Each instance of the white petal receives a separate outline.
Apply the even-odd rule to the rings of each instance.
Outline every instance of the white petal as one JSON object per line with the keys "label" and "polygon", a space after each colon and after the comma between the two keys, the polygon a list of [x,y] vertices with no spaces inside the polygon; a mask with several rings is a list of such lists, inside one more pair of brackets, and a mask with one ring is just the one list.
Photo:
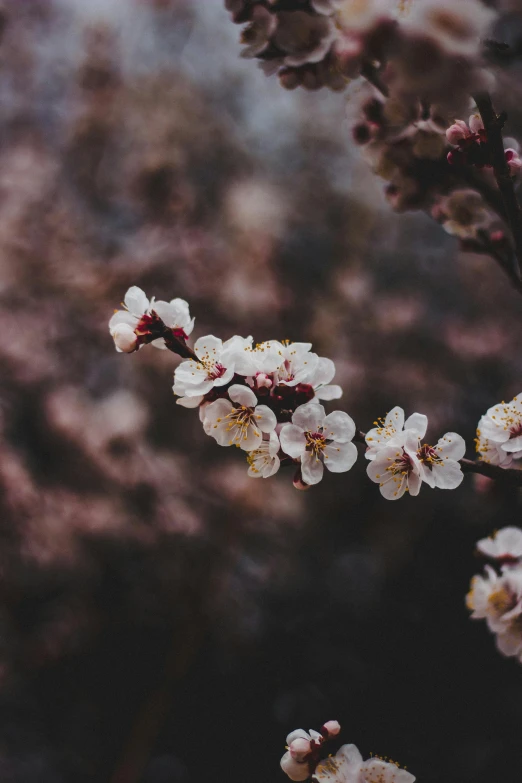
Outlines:
{"label": "white petal", "polygon": [[276,456],[272,458],[272,463],[267,463],[265,467],[262,472],[263,478],[268,478],[277,473],[280,467],[280,458]]}
{"label": "white petal", "polygon": [[336,441],[338,443],[346,443],[352,440],[355,434],[356,428],[353,420],[345,411],[334,411],[325,417],[323,425],[324,430],[323,433],[326,438]]}
{"label": "white petal", "polygon": [[407,478],[407,484],[410,495],[414,496],[418,496],[422,483],[422,479],[420,475],[415,472],[411,472]]}
{"label": "white petal", "polygon": [[292,417],[293,424],[299,427],[304,431],[316,432],[322,425],[325,418],[325,410],[322,405],[315,403],[307,403],[297,408]]}
{"label": "white petal", "polygon": [[[273,411],[265,405],[260,405],[255,408],[256,422],[258,428],[265,433],[269,433],[276,429],[277,421],[276,417]],[[259,416],[262,418],[257,418]]]}
{"label": "white petal", "polygon": [[343,393],[342,388],[337,385],[327,385],[321,387],[315,391],[315,397],[320,400],[328,401],[341,398]]}
{"label": "white petal", "polygon": [[477,549],[487,556],[495,558],[507,555],[517,558],[522,557],[522,530],[515,527],[507,527],[498,531],[494,536],[482,539],[477,544]]}
{"label": "white petal", "polygon": [[406,477],[401,474],[400,475],[394,476],[380,485],[380,491],[382,496],[389,500],[396,500],[403,496],[405,492],[407,484]]}
{"label": "white petal", "polygon": [[258,449],[262,442],[262,436],[260,430],[254,425],[250,425],[245,434],[240,439],[236,441],[240,446],[241,449],[248,452]]}
{"label": "white petal", "polygon": [[313,379],[313,385],[319,385],[323,386],[329,384],[335,375],[335,365],[333,361],[325,357],[319,357],[315,369]]}
{"label": "white petal", "polygon": [[423,463],[421,468],[422,474],[422,480],[426,483],[432,488],[435,488],[436,484],[435,483],[435,479],[432,472],[431,468]]}
{"label": "white petal", "polygon": [[203,396],[187,397],[183,396],[176,400],[176,404],[186,408],[195,408],[200,405],[204,398]]}
{"label": "white petal", "polygon": [[320,783],[354,783],[359,781],[359,773],[362,763],[362,756],[354,744],[346,744],[340,748],[335,757],[331,757],[318,765],[314,774],[314,778]]}
{"label": "white petal", "polygon": [[515,452],[522,450],[522,434],[509,440],[502,445],[502,449],[506,452],[510,453]]}
{"label": "white petal", "polygon": [[404,425],[404,411],[400,406],[395,406],[387,415],[385,421],[385,427],[393,427],[397,431],[402,430]]}
{"label": "white petal", "polygon": [[136,349],[137,343],[137,337],[131,325],[124,323],[119,323],[111,329],[111,335],[114,341],[117,352],[132,352]]}
{"label": "white petal", "polygon": [[303,430],[292,424],[285,424],[281,430],[280,435],[280,441],[283,452],[294,459],[299,458],[305,450],[306,446],[306,440]]}
{"label": "white petal", "polygon": [[229,383],[232,379],[234,375],[234,369],[233,365],[227,368],[223,375],[213,380],[212,385],[218,387],[223,386]]}
{"label": "white petal", "polygon": [[450,432],[444,435],[438,442],[436,448],[444,459],[448,458],[457,461],[463,458],[466,450],[466,445],[464,439],[456,433]]}
{"label": "white petal", "polygon": [[311,738],[309,734],[305,730],[301,729],[296,729],[288,734],[286,738],[286,745],[290,745],[293,740],[300,738],[310,740]]}
{"label": "white petal", "polygon": [[413,413],[404,423],[404,430],[412,430],[416,433],[419,438],[423,438],[426,433],[428,421],[427,416],[423,415],[425,414]]}
{"label": "white petal", "polygon": [[436,487],[443,489],[453,489],[459,486],[463,482],[464,475],[458,462],[450,459],[441,464],[435,463],[432,468],[432,473]]}
{"label": "white petal", "polygon": [[323,476],[324,468],[322,461],[319,459],[311,452],[306,451],[301,458],[301,471],[304,482],[309,485],[314,485],[320,482]]}
{"label": "white petal", "polygon": [[356,446],[351,443],[336,443],[328,445],[324,448],[325,462],[325,467],[332,472],[337,473],[348,471],[356,461],[358,454]]}
{"label": "white petal", "polygon": [[283,770],[292,781],[303,781],[308,779],[310,775],[310,771],[308,763],[295,761],[288,751],[282,758],[280,763]]}
{"label": "white petal", "polygon": [[508,630],[506,633],[498,634],[496,640],[496,644],[499,651],[503,654],[509,656],[517,655],[522,649],[522,637],[520,633],[514,630]]}
{"label": "white petal", "polygon": [[233,409],[233,405],[229,400],[221,398],[207,405],[205,412],[205,417],[212,425],[217,424],[219,419],[224,419]]}
{"label": "white petal", "polygon": [[280,446],[279,439],[275,431],[271,431],[269,439],[269,456],[274,457],[278,454]]}
{"label": "white petal", "polygon": [[199,338],[194,345],[194,351],[199,358],[206,361],[215,362],[219,360],[222,350],[223,345],[221,339],[217,338],[212,335],[206,335],[206,336]]}
{"label": "white petal", "polygon": [[249,387],[239,384],[234,384],[228,389],[228,393],[231,400],[240,404],[246,407],[255,407],[257,403],[257,399],[253,391]]}
{"label": "white petal", "polygon": [[134,330],[139,320],[136,316],[134,316],[126,310],[119,310],[114,313],[109,322],[109,331],[113,332],[112,331],[117,325],[124,324],[128,324]]}
{"label": "white petal", "polygon": [[125,305],[130,313],[140,318],[143,314],[147,312],[149,307],[149,301],[143,290],[136,286],[129,288],[125,296],[124,301]]}

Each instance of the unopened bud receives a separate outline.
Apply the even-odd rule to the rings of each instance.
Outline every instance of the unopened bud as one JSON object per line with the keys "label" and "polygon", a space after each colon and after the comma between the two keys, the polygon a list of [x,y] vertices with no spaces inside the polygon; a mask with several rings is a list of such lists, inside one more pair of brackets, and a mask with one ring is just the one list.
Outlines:
{"label": "unopened bud", "polygon": [[469,127],[472,133],[477,133],[484,128],[484,125],[480,114],[476,113],[471,115],[469,119]]}
{"label": "unopened bud", "polygon": [[324,724],[322,728],[321,733],[326,733],[329,737],[333,737],[339,734],[341,727],[338,721],[329,721]]}
{"label": "unopened bud", "polygon": [[468,127],[464,121],[460,120],[455,120],[457,121],[446,130],[446,135],[447,141],[451,144],[456,146],[459,142],[465,138],[470,135],[469,132]]}
{"label": "unopened bud", "polygon": [[293,759],[289,752],[283,756],[280,763],[283,770],[292,781],[306,781],[310,776],[310,772],[309,765],[305,762],[299,762]]}
{"label": "unopened bud", "polygon": [[258,373],[255,378],[257,387],[264,387],[268,389],[272,387],[273,381],[270,376],[265,373]]}
{"label": "unopened bud", "polygon": [[293,485],[296,489],[304,491],[305,490],[309,490],[310,486],[303,481],[300,468],[299,467],[293,479]]}
{"label": "unopened bud", "polygon": [[310,741],[303,738],[297,738],[290,744],[289,748],[289,752],[292,757],[295,761],[302,762],[305,758],[310,752],[311,748]]}
{"label": "unopened bud", "polygon": [[137,338],[135,332],[129,324],[122,323],[115,326],[111,331],[111,335],[113,338],[115,345],[117,351],[129,353],[137,349]]}

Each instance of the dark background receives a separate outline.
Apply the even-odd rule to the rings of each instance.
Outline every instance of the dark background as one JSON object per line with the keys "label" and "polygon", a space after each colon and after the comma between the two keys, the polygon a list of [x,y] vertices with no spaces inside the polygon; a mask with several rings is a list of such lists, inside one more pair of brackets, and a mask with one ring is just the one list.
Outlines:
{"label": "dark background", "polygon": [[[521,391],[520,300],[489,258],[457,254],[456,241],[422,214],[394,215],[351,141],[346,112],[356,111],[361,87],[354,82],[344,94],[286,92],[239,56],[238,31],[219,2],[13,1],[2,4],[0,59],[0,327],[1,395],[0,480],[0,779],[8,783],[127,783],[284,782],[279,766],[287,732],[339,719],[343,741],[401,762],[424,783],[519,783],[522,769],[522,671],[517,661],[501,658],[484,624],[470,622],[464,602],[470,579],[482,566],[474,554],[475,541],[499,527],[520,522],[520,500],[510,491],[468,476],[459,490],[444,492],[423,487],[419,497],[388,503],[366,476],[363,455],[348,474],[330,475],[310,493],[296,492],[286,471],[267,482],[248,479],[243,455],[220,447],[203,433],[197,413],[176,406],[170,389],[176,357],[148,348],[133,356],[116,355],[106,324],[131,284],[159,298],[185,297],[196,320],[195,338],[208,333],[312,341],[316,351],[335,360],[344,394],[341,403],[363,430],[395,405],[429,414],[429,443],[449,429],[464,435],[471,458],[476,421],[489,406]],[[510,112],[509,134],[518,135],[519,72],[515,63],[499,77],[499,89]]]}

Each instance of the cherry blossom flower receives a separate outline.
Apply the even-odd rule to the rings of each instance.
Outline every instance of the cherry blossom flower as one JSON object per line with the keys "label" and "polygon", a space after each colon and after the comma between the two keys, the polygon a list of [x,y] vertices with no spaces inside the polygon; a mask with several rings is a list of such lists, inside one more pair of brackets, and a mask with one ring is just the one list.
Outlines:
{"label": "cherry blossom flower", "polygon": [[292,424],[284,425],[280,433],[282,450],[292,458],[301,460],[302,478],[306,484],[313,485],[321,481],[325,466],[332,472],[344,472],[350,469],[357,459],[357,449],[351,442],[355,433],[355,424],[347,412],[335,411],[326,416],[324,407],[314,401],[298,407],[292,417]]}
{"label": "cherry blossom flower", "polygon": [[317,355],[311,351],[311,343],[303,343],[286,341],[283,343],[272,341],[271,346],[276,348],[279,355],[279,364],[275,372],[275,377],[276,385],[281,384],[291,386],[295,386],[300,383],[308,383],[316,369],[319,359]]}
{"label": "cherry blossom flower", "polygon": [[[159,300],[152,303],[151,308],[159,316],[166,326],[173,330],[176,335],[184,340],[188,339],[193,330],[195,319],[190,317],[189,305],[186,301],[180,298],[176,298],[168,302]],[[166,349],[165,341],[163,339],[153,340],[151,344],[156,347],[162,349]]]}
{"label": "cherry blossom flower", "polygon": [[476,450],[479,455],[479,460],[505,468],[509,467],[513,461],[513,454],[508,453],[503,450],[500,444],[490,441],[482,435],[480,429],[477,429],[477,437],[475,438]]}
{"label": "cherry blossom flower", "polygon": [[249,466],[248,471],[248,476],[256,478],[267,478],[272,476],[279,470],[280,464],[280,460],[278,456],[280,445],[278,437],[275,431],[271,431],[268,435],[264,437],[257,449],[248,453],[247,458]]}
{"label": "cherry blossom flower", "polygon": [[518,565],[522,558],[522,530],[515,527],[505,527],[500,530],[495,532],[492,536],[484,538],[478,541],[477,546],[478,551],[489,558],[493,559],[502,565]]}
{"label": "cherry blossom flower", "polygon": [[434,447],[424,443],[416,453],[422,465],[422,478],[431,488],[454,489],[460,485],[464,477],[459,461],[464,457],[466,447],[464,439],[458,434],[450,432],[441,437]]}
{"label": "cherry blossom flower", "polygon": [[379,449],[367,468],[367,474],[371,480],[379,484],[380,492],[386,499],[395,500],[403,496],[406,491],[415,496],[419,493],[423,476],[422,464],[417,455],[419,447],[419,435],[413,430],[406,430],[400,437],[400,444],[393,445],[394,437],[390,438],[390,445],[385,445]]}
{"label": "cherry blossom flower", "polygon": [[109,331],[114,340],[117,352],[132,352],[140,347],[139,334],[139,327],[142,320],[143,316],[149,314],[154,300],[150,302],[143,290],[136,286],[131,286],[125,295],[123,304],[125,309],[116,311],[109,322]]}
{"label": "cherry blossom flower", "polygon": [[194,318],[190,318],[189,305],[185,300],[177,298],[170,302],[149,300],[143,290],[136,286],[132,286],[127,292],[124,299],[124,305],[125,309],[116,311],[109,322],[109,330],[114,340],[117,351],[122,352],[131,352],[141,347],[145,342],[149,342],[156,347],[166,349],[165,342],[163,338],[150,341],[154,324],[154,313],[181,339],[186,340],[194,328]]}
{"label": "cherry blossom flower", "polygon": [[417,441],[424,437],[427,429],[427,418],[424,414],[414,413],[405,420],[404,410],[396,405],[387,415],[384,420],[380,419],[374,422],[375,427],[367,432],[365,439],[368,447],[365,456],[370,460],[374,460],[377,455],[382,448],[392,446],[399,443],[404,436],[405,432],[410,431],[417,437]]}
{"label": "cherry blossom flower", "polygon": [[341,747],[335,756],[331,756],[319,763],[314,773],[314,778],[320,783],[413,783],[417,779],[405,769],[401,769],[397,763],[376,757],[363,761],[362,755],[354,744],[346,744]]}
{"label": "cherry blossom flower", "polygon": [[482,451],[483,438],[489,444],[494,444],[507,454],[511,454],[516,459],[522,457],[522,395],[518,394],[510,403],[502,402],[492,407],[481,417],[477,430],[478,443],[477,448]]}
{"label": "cherry blossom flower", "polygon": [[284,61],[287,66],[301,66],[307,63],[318,63],[323,59],[331,47],[336,37],[336,30],[330,19],[323,15],[312,15],[300,10],[296,11],[282,11],[278,13],[278,25],[273,38],[275,45],[285,53]]}
{"label": "cherry blossom flower", "polygon": [[205,420],[208,424],[209,432],[221,446],[228,446],[235,445],[249,452],[255,451],[261,448],[262,440],[262,433],[270,433],[275,429],[277,422],[275,415],[271,409],[264,405],[257,405],[257,399],[253,391],[248,387],[238,384],[233,384],[228,390],[229,399],[221,398],[210,404],[205,411]]}
{"label": "cherry blossom flower", "polygon": [[211,391],[214,387],[220,387],[229,383],[234,375],[234,356],[244,344],[252,339],[235,336],[223,343],[222,340],[211,335],[207,335],[198,339],[194,346],[194,351],[198,358],[198,362],[192,359],[185,360],[175,369],[173,392],[180,397],[176,403],[186,407],[196,407],[203,401],[204,395]]}
{"label": "cherry blossom flower", "polygon": [[491,566],[485,566],[485,576],[474,576],[471,582],[471,589],[466,598],[467,607],[472,611],[471,619],[485,619],[489,629],[497,635],[496,640],[497,647],[501,653],[507,656],[517,656],[522,663],[522,569],[504,569],[502,574],[498,575]]}

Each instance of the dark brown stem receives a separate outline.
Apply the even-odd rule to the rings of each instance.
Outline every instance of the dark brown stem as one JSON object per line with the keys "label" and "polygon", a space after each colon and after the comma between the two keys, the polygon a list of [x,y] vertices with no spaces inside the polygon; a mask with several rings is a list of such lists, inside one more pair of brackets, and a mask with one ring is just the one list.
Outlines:
{"label": "dark brown stem", "polygon": [[517,199],[513,182],[506,159],[502,135],[502,129],[506,118],[496,114],[489,93],[481,93],[474,96],[479,111],[483,122],[486,133],[494,174],[504,205],[506,220],[511,232],[515,249],[513,274],[520,280],[520,266],[522,262],[522,214]]}
{"label": "dark brown stem", "polygon": [[190,358],[199,363],[199,359],[195,353],[186,343],[183,339],[175,335],[172,330],[163,324],[164,329],[161,336],[162,336],[168,349],[169,350],[177,354],[183,358]]}

